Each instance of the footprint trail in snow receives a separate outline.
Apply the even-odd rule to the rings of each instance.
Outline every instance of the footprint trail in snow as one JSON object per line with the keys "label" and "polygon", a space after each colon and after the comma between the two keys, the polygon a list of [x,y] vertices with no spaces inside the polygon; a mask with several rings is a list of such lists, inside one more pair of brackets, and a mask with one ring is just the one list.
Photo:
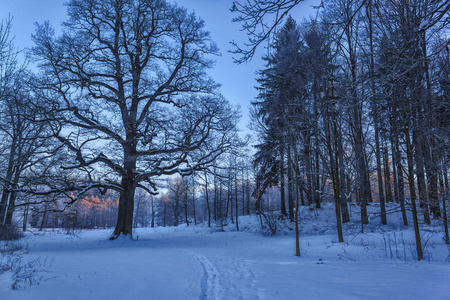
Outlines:
{"label": "footprint trail in snow", "polygon": [[204,273],[201,283],[201,292],[200,299],[220,299],[219,294],[219,289],[220,285],[219,280],[219,274],[217,270],[210,260],[204,256],[198,253],[192,251],[186,250],[185,252],[190,255],[194,256],[200,263],[203,267]]}

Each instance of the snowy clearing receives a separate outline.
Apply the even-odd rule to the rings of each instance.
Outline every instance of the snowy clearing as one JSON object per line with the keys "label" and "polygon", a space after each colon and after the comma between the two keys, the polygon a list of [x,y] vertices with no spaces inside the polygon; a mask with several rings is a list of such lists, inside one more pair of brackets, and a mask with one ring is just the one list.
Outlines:
{"label": "snowy clearing", "polygon": [[[449,249],[442,241],[442,232],[429,228],[422,228],[425,242],[425,261],[415,262],[412,228],[398,228],[394,231],[385,231],[374,222],[373,228],[367,227],[368,233],[360,234],[355,224],[346,224],[345,243],[337,243],[337,236],[332,230],[333,221],[331,207],[316,214],[303,211],[301,245],[302,257],[295,257],[295,240],[288,221],[280,222],[278,236],[266,236],[260,233],[259,216],[240,217],[241,228],[246,232],[236,232],[232,224],[228,224],[223,233],[203,225],[186,227],[150,228],[137,229],[134,240],[124,238],[114,241],[106,240],[112,230],[81,231],[69,235],[63,232],[28,233],[24,239],[18,242],[24,249],[14,255],[21,258],[23,265],[31,261],[30,266],[20,269],[17,275],[27,275],[32,281],[15,276],[11,270],[0,274],[0,289],[1,299],[226,299],[448,299],[450,274]],[[1,259],[5,260],[10,256],[6,251]],[[391,229],[396,226],[395,221],[387,227]],[[8,243],[2,242],[3,250]],[[10,287],[15,283],[16,290]]]}

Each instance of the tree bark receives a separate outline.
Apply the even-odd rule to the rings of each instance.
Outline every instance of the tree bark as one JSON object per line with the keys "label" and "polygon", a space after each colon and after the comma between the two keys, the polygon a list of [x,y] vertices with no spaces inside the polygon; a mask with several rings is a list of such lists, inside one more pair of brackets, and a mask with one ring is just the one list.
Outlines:
{"label": "tree bark", "polygon": [[193,213],[194,221],[194,225],[197,225],[196,210],[195,201],[196,203],[195,194],[195,179],[193,174],[192,176],[192,197]]}
{"label": "tree bark", "polygon": [[450,196],[450,192],[448,184],[449,184],[447,171],[448,165],[445,164],[445,158],[442,170],[443,174],[443,183],[444,187],[441,189],[445,191],[443,198],[443,214],[444,222],[445,240],[446,244],[450,244],[449,230],[447,214],[447,201],[449,200]]}
{"label": "tree bark", "polygon": [[408,226],[405,204],[404,184],[403,177],[403,169],[401,159],[401,155],[399,142],[398,137],[395,142],[395,148],[396,155],[395,159],[397,163],[396,170],[397,168],[397,176],[398,194],[404,226]]}
{"label": "tree bark", "polygon": [[11,143],[10,152],[8,158],[8,163],[2,189],[2,196],[0,202],[0,224],[6,224],[7,212],[8,210],[11,191],[10,190],[12,186],[12,182],[14,174],[15,166],[14,168],[15,163],[14,163],[16,155],[16,150],[17,138],[15,135]]}
{"label": "tree bark", "polygon": [[206,170],[204,173],[205,175],[205,195],[207,207],[208,215],[208,227],[211,227],[211,210],[209,202],[208,184],[208,178]]}
{"label": "tree bark", "polygon": [[235,210],[235,214],[236,222],[235,220],[236,226],[236,230],[239,231],[239,222],[238,218],[239,214],[238,205],[238,188],[237,181],[237,177],[236,175],[235,182],[235,206],[236,204]]}
{"label": "tree bark", "polygon": [[344,168],[343,147],[342,134],[339,128],[339,136],[337,142],[338,146],[337,153],[337,161],[339,169],[339,174],[338,176],[340,177],[339,181],[340,187],[339,185],[340,202],[342,217],[342,223],[345,223],[350,222],[350,216],[348,207],[346,191],[345,186],[345,173]]}
{"label": "tree bark", "polygon": [[406,130],[406,149],[408,169],[408,182],[410,191],[411,203],[413,219],[414,228],[416,243],[417,259],[419,261],[423,259],[423,253],[422,249],[420,233],[419,229],[418,218],[416,203],[416,195],[414,181],[414,169],[413,162],[412,143],[411,145],[409,130]]}
{"label": "tree bark", "polygon": [[386,202],[388,203],[393,201],[392,188],[390,165],[389,159],[389,155],[387,146],[384,146],[384,154],[383,158],[384,162],[383,161],[384,169],[384,176],[386,195]]}
{"label": "tree bark", "polygon": [[430,224],[430,218],[428,210],[428,200],[426,188],[424,169],[423,158],[424,160],[423,142],[421,130],[420,128],[417,128],[415,134],[413,134],[413,140],[415,151],[416,172],[417,178],[419,198],[419,206],[424,216],[424,221],[426,224]]}
{"label": "tree bark", "polygon": [[280,188],[281,208],[281,213],[286,216],[287,216],[286,206],[285,191],[285,163],[284,142],[282,142],[280,148]]}
{"label": "tree bark", "polygon": [[294,222],[294,183],[292,166],[291,151],[291,147],[289,142],[288,144],[288,151],[287,155],[288,161],[287,165],[288,189],[288,203],[289,219]]}
{"label": "tree bark", "polygon": [[[110,239],[113,240],[117,238],[122,234],[126,236],[128,233],[132,239],[132,232],[134,209],[135,192],[136,188],[134,180],[133,181],[136,168],[136,146],[124,145],[124,168],[127,174],[122,177],[120,194],[118,208],[118,216],[116,226],[113,235]],[[134,136],[132,133],[128,133],[127,139],[132,140]]]}

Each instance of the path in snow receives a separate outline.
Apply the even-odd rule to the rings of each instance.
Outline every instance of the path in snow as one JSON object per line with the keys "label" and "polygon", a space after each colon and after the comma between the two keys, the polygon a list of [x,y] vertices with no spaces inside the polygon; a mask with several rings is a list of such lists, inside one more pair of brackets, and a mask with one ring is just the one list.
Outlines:
{"label": "path in snow", "polygon": [[204,271],[204,275],[201,281],[201,292],[200,299],[209,299],[214,300],[219,299],[219,289],[220,285],[219,280],[219,274],[217,270],[213,264],[204,256],[192,251],[185,250],[186,253],[195,257],[199,261],[202,266]]}

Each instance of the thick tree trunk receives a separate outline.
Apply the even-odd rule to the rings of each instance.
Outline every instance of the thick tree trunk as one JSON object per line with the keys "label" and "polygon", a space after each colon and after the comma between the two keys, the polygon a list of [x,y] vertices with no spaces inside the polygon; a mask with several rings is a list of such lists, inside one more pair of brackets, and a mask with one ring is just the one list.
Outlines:
{"label": "thick tree trunk", "polygon": [[[128,233],[132,239],[133,222],[136,185],[134,179],[137,163],[136,146],[131,143],[124,146],[124,165],[125,175],[122,176],[121,189],[119,196],[118,212],[118,216],[115,229],[110,240],[113,240],[117,238],[122,234],[126,236]],[[127,140],[134,140],[135,133],[131,132],[127,132]]]}
{"label": "thick tree trunk", "polygon": [[113,235],[110,239],[113,240],[117,238],[122,234],[127,236],[128,234],[132,237],[134,205],[135,189],[134,184],[125,178],[122,181],[122,190],[120,194],[118,209],[118,216],[116,226]]}

